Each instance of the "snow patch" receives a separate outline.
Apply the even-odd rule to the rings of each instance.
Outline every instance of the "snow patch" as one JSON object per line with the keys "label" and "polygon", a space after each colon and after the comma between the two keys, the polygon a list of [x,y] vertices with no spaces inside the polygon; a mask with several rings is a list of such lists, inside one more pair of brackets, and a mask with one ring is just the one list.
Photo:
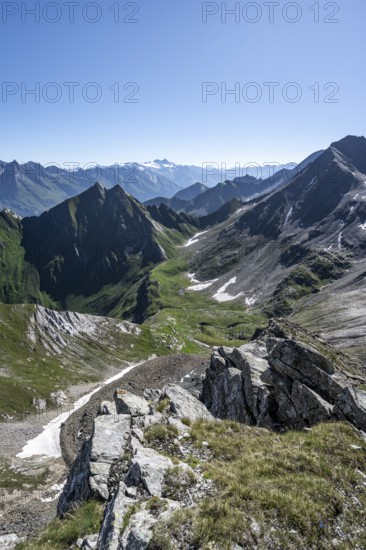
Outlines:
{"label": "snow patch", "polygon": [[249,307],[253,306],[256,303],[257,299],[256,301],[256,297],[254,294],[254,296],[250,298],[246,298],[245,300],[245,304]]}
{"label": "snow patch", "polygon": [[201,282],[196,278],[195,274],[188,273],[187,275],[191,282],[196,283],[196,284],[191,286],[186,290],[191,291],[200,291],[210,287],[214,283],[218,281],[218,279],[210,280],[212,281]]}
{"label": "snow patch", "polygon": [[363,224],[361,224],[357,227],[360,227],[361,230],[366,231],[366,222]]}
{"label": "snow patch", "polygon": [[199,283],[199,281],[200,280],[196,279],[196,274],[191,273],[187,273],[187,277],[188,277],[191,283]]}
{"label": "snow patch", "polygon": [[56,494],[47,497],[41,498],[41,501],[46,503],[48,502],[52,502],[56,500],[60,497],[66,482],[62,483],[64,484],[56,484],[51,487],[50,491],[55,493]]}
{"label": "snow patch", "polygon": [[117,375],[105,381],[101,386],[84,396],[74,403],[71,409],[66,412],[61,414],[47,425],[43,427],[43,432],[33,439],[28,441],[21,452],[17,454],[17,458],[25,459],[37,456],[43,457],[58,458],[62,456],[60,442],[60,429],[62,424],[66,422],[71,415],[89,402],[90,398],[104,387],[109,384],[123,377],[136,367],[141,365],[145,362],[132,364]]}
{"label": "snow patch", "polygon": [[291,206],[285,220],[284,226],[286,226],[290,219],[292,215],[293,211],[293,206]]}
{"label": "snow patch", "polygon": [[242,296],[243,292],[241,292],[235,296],[229,295],[226,291],[228,287],[236,283],[237,281],[237,277],[233,277],[225,284],[214,294],[213,299],[214,299],[219,302],[226,302],[234,300]]}
{"label": "snow patch", "polygon": [[208,232],[208,230],[203,232],[198,233],[187,242],[184,246],[185,247],[189,247],[194,244],[195,244],[200,241],[199,240],[200,237]]}
{"label": "snow patch", "polygon": [[208,288],[213,284],[219,280],[217,279],[213,279],[215,280],[204,282],[206,283],[201,283],[188,287],[188,289],[186,290],[193,291],[200,291],[204,290]]}

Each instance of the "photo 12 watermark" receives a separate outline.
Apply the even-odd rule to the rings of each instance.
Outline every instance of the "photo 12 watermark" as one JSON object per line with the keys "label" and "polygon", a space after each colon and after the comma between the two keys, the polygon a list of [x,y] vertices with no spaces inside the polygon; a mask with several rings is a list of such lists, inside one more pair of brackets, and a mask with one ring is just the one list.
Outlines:
{"label": "photo 12 watermark", "polygon": [[128,104],[135,104],[140,102],[139,96],[140,88],[139,84],[131,81],[123,82],[114,82],[113,84],[103,85],[95,81],[82,83],[76,81],[52,82],[26,82],[6,81],[1,83],[1,101],[3,104],[12,103],[29,103],[38,104],[42,103],[55,104],[62,102],[72,104],[79,102],[83,102],[93,104],[103,101],[111,101],[117,104],[121,103]]}
{"label": "photo 12 watermark", "polygon": [[259,102],[273,104],[279,101],[292,104],[311,99],[314,103],[337,104],[341,101],[339,100],[340,87],[338,83],[333,81],[324,83],[314,82],[305,86],[297,82],[289,82],[285,83],[277,82],[265,82],[261,83],[257,82],[227,82],[207,81],[202,83],[201,94],[201,99],[204,104],[214,101],[224,103],[239,103],[255,104]]}
{"label": "photo 12 watermark", "polygon": [[66,2],[25,2],[7,1],[1,3],[1,24],[16,22],[24,24],[31,23],[46,23],[50,24],[65,23],[73,23],[84,22],[90,24],[95,24],[105,20],[112,23],[119,24],[138,24],[140,21],[139,17],[140,5],[135,2],[117,2],[109,3],[68,1]]}
{"label": "photo 12 watermark", "polygon": [[93,161],[83,164],[77,161],[66,161],[60,164],[55,161],[50,161],[43,164],[30,162],[20,165],[17,162],[7,163],[4,169],[0,175],[0,184],[9,185],[13,182],[15,176],[20,183],[25,183],[30,179],[36,183],[47,183],[54,185],[61,183],[70,183],[75,184],[81,182],[92,185],[101,181],[107,180],[110,185],[123,184],[133,184],[138,182],[138,168],[135,163],[120,164],[117,162],[110,166],[100,166],[97,162]]}
{"label": "photo 12 watermark", "polygon": [[267,1],[263,2],[202,2],[202,21],[205,25],[211,22],[219,22],[223,24],[230,23],[241,24],[239,23],[254,24],[263,22],[273,24],[280,21],[290,24],[295,24],[304,20],[309,21],[314,23],[335,24],[339,23],[340,5],[336,2],[316,2],[307,4],[295,2],[272,2]]}

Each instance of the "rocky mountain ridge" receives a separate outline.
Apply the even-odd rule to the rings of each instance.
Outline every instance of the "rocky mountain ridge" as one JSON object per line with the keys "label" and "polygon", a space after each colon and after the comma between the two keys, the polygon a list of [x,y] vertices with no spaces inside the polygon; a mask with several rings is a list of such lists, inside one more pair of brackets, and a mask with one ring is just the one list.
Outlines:
{"label": "rocky mountain ridge", "polygon": [[[20,219],[4,210],[0,215],[0,241],[3,252],[2,259],[3,272],[0,278],[0,298],[4,303],[25,302],[36,302],[46,306],[60,307],[90,313],[105,315],[124,304],[127,309],[133,309],[136,296],[123,298],[127,291],[139,282],[150,268],[165,260],[174,248],[175,244],[181,242],[192,233],[191,219],[168,212],[154,220],[143,206],[117,186],[109,190],[97,184],[85,192],[62,203],[38,217]],[[163,226],[165,218],[167,226]]]}
{"label": "rocky mountain ridge", "polygon": [[[143,398],[127,390],[116,390],[113,401],[101,401],[91,437],[85,441],[71,469],[58,506],[58,514],[63,518],[73,506],[93,498],[105,503],[105,511],[99,533],[87,534],[76,542],[80,548],[97,548],[101,550],[130,550],[168,548],[187,548],[194,525],[185,524],[204,499],[214,498],[221,489],[205,474],[204,464],[211,459],[211,443],[196,438],[201,426],[209,430],[210,423],[214,427],[217,418],[225,422],[229,419],[252,426],[254,430],[266,428],[276,432],[291,430],[310,430],[319,423],[327,422],[330,431],[333,423],[340,420],[355,426],[352,446],[354,454],[363,449],[366,439],[366,393],[356,387],[366,381],[364,373],[345,356],[299,327],[283,320],[273,320],[267,329],[256,332],[253,342],[238,349],[222,348],[215,350],[203,381],[202,393],[192,392],[179,385],[169,384],[162,390],[146,390]],[[235,534],[227,549],[245,548],[244,540],[252,540],[252,548],[276,547],[277,529],[265,530],[253,519],[248,533]],[[336,533],[341,542],[352,535],[341,520],[341,529],[334,523],[322,538],[325,545]],[[235,433],[234,423],[221,427]],[[169,529],[169,538],[163,537],[163,529]],[[302,535],[294,530],[298,543]],[[211,539],[215,549],[221,547]]]}
{"label": "rocky mountain ridge", "polygon": [[324,342],[285,320],[272,320],[267,330],[258,331],[253,342],[236,349],[221,348],[213,354],[208,372],[204,382],[202,397],[203,401],[215,417],[231,419],[271,429],[301,429],[312,426],[316,423],[338,419],[350,421],[358,429],[366,433],[366,393],[360,389],[366,381],[365,373],[348,359]]}

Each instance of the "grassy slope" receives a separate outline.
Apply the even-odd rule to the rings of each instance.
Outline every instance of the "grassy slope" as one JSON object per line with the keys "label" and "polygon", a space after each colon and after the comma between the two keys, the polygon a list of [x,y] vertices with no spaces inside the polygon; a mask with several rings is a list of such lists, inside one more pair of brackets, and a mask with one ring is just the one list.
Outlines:
{"label": "grassy slope", "polygon": [[[34,309],[32,305],[19,305],[13,306],[0,304],[0,343],[2,354],[0,369],[0,400],[3,413],[11,414],[32,411],[32,398],[47,398],[51,392],[82,382],[96,382],[104,378],[107,368],[123,366],[123,361],[134,361],[145,359],[153,354],[164,355],[178,352],[199,353],[203,351],[202,342],[208,345],[240,345],[251,337],[255,329],[266,324],[266,319],[258,314],[245,312],[241,306],[234,303],[218,304],[202,292],[181,292],[190,285],[187,275],[187,259],[183,253],[153,269],[150,276],[151,288],[158,288],[157,293],[150,296],[149,318],[141,327],[141,335],[122,334],[116,327],[117,320],[108,319],[98,338],[70,338],[70,344],[59,354],[48,352],[39,340],[35,346],[26,335]],[[115,311],[119,317],[122,311]]]}
{"label": "grassy slope", "polygon": [[37,302],[41,304],[50,306],[55,305],[49,297],[39,291],[39,277],[37,271],[29,263],[25,261],[25,251],[21,245],[22,236],[19,221],[12,216],[3,214],[0,217],[0,302],[11,303],[19,303],[24,302],[33,303]]}
{"label": "grassy slope", "polygon": [[51,392],[76,384],[86,382],[96,382],[104,378],[111,367],[123,369],[124,361],[136,361],[146,358],[153,353],[165,353],[169,351],[153,339],[149,328],[143,326],[140,335],[123,333],[118,328],[118,321],[106,319],[100,328],[100,334],[95,338],[86,336],[80,337],[68,337],[67,346],[61,349],[61,354],[49,352],[37,338],[37,344],[33,344],[27,335],[31,317],[34,312],[34,305],[19,305],[13,306],[0,304],[0,347],[1,351],[0,374],[0,413],[12,414],[32,411],[32,398],[47,398]]}
{"label": "grassy slope", "polygon": [[334,548],[333,539],[340,539],[337,548],[364,548],[366,543],[364,524],[366,500],[366,488],[364,484],[364,474],[366,467],[366,446],[350,425],[343,423],[320,424],[308,432],[289,432],[282,435],[228,421],[220,422],[199,422],[193,425],[192,435],[195,446],[200,449],[204,441],[208,441],[211,454],[211,459],[198,463],[207,478],[213,480],[215,488],[214,495],[199,502],[196,509],[179,511],[164,525],[159,524],[155,530],[155,549],[174,549],[174,537],[186,533],[186,547],[231,549],[234,543],[247,548],[280,548],[287,549],[308,548],[327,549]]}
{"label": "grassy slope", "polygon": [[76,544],[77,539],[89,535],[99,532],[103,517],[103,508],[101,504],[95,501],[88,501],[77,508],[71,513],[67,515],[64,520],[56,519],[47,526],[47,527],[36,540],[22,543],[16,546],[16,550],[65,550],[66,548],[75,550],[79,547]]}
{"label": "grassy slope", "polygon": [[181,248],[176,257],[163,264],[158,266],[151,272],[149,290],[149,319],[146,323],[154,333],[159,333],[163,337],[185,339],[183,350],[189,352],[195,351],[197,347],[193,340],[199,341],[209,345],[241,345],[250,339],[256,328],[267,325],[266,317],[257,312],[246,312],[242,305],[233,302],[219,303],[209,297],[207,293],[188,291],[187,289],[191,284],[187,276],[189,257]]}

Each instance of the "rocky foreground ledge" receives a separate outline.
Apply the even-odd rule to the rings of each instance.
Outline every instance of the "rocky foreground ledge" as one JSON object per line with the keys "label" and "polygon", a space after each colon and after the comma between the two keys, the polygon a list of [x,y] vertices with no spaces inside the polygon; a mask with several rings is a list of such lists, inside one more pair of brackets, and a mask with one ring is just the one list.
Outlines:
{"label": "rocky foreground ledge", "polygon": [[[103,401],[94,424],[94,434],[84,445],[72,468],[58,507],[59,516],[64,516],[76,504],[94,497],[108,503],[100,533],[80,541],[80,548],[97,548],[101,550],[109,550],[147,548],[153,533],[153,527],[159,519],[167,519],[173,512],[182,507],[191,506],[196,498],[201,498],[211,487],[210,482],[182,461],[194,452],[184,447],[181,442],[189,438],[189,425],[196,420],[213,420],[213,416],[201,402],[188,391],[177,385],[168,385],[162,390],[146,390],[144,399],[125,390],[116,390],[113,401]],[[159,451],[149,446],[149,442],[167,442],[167,437],[174,449],[176,457],[174,461],[167,456],[169,449],[163,448]]]}
{"label": "rocky foreground ledge", "polygon": [[[143,396],[124,390],[116,390],[112,399],[101,403],[90,438],[85,442],[72,466],[58,506],[58,517],[65,517],[77,505],[93,498],[105,504],[104,518],[99,533],[87,534],[76,542],[79,548],[86,549],[113,550],[131,550],[163,548],[192,548],[186,541],[184,529],[179,531],[173,546],[160,546],[154,542],[157,535],[177,512],[195,509],[199,503],[215,494],[215,482],[206,475],[202,464],[211,460],[210,444],[202,439],[197,447],[191,436],[197,422],[214,424],[215,419],[231,420],[257,428],[266,428],[274,432],[308,429],[320,422],[346,421],[358,435],[350,447],[363,453],[366,429],[366,381],[361,368],[321,340],[287,321],[277,320],[271,322],[268,328],[256,333],[252,342],[235,349],[221,347],[215,350],[203,381],[201,393],[184,389],[180,384],[168,384],[162,390],[146,389]],[[253,541],[258,539],[258,526],[253,522]],[[357,475],[366,476],[355,463]],[[275,549],[268,534],[267,547]],[[239,550],[241,546],[228,544],[227,548]],[[261,434],[255,431],[259,446]],[[272,444],[282,445],[277,437]],[[214,545],[209,548],[222,548]]]}

